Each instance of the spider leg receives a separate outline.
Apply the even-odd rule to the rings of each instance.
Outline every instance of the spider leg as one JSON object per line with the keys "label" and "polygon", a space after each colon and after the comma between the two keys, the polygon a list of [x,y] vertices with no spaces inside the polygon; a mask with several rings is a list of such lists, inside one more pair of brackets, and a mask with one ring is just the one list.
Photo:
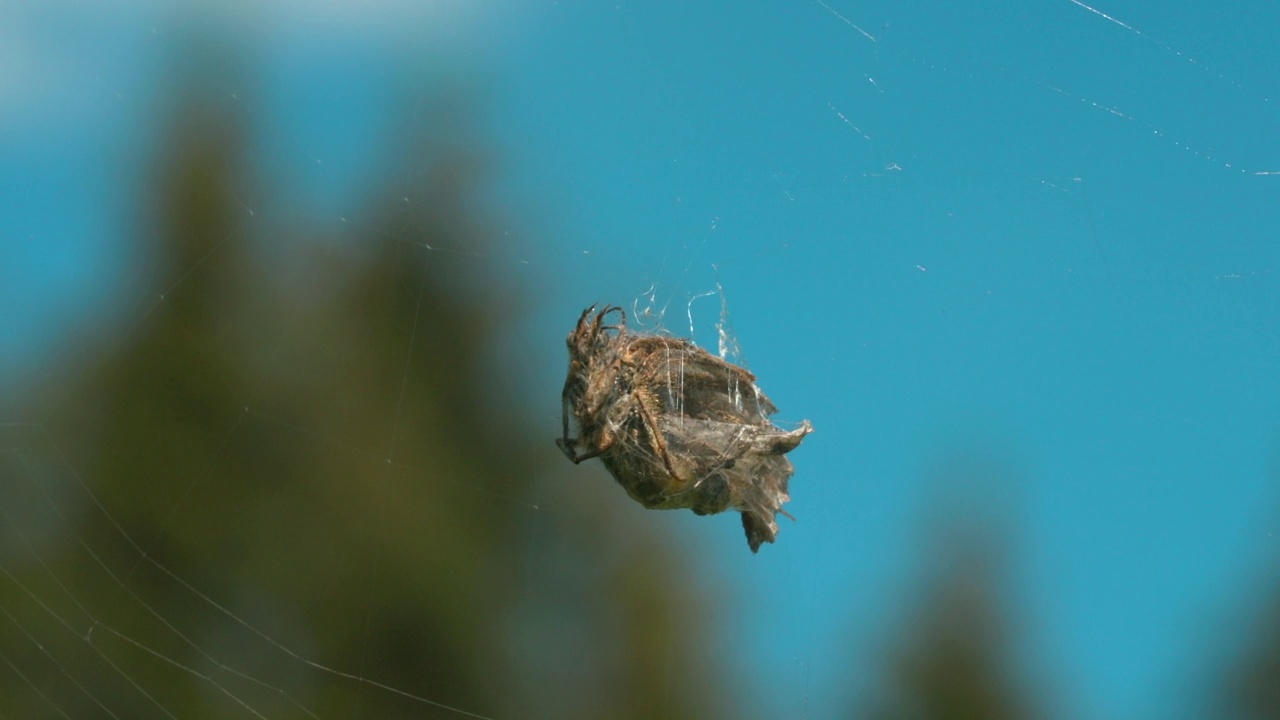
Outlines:
{"label": "spider leg", "polygon": [[613,444],[612,437],[602,441],[598,447],[581,454],[576,454],[570,458],[575,464],[579,464],[584,461],[598,457],[609,451]]}
{"label": "spider leg", "polygon": [[[596,318],[596,324],[601,330],[610,329],[620,330],[625,329],[626,323],[626,313],[621,307],[613,306],[607,306],[604,310],[599,313]],[[603,325],[604,318],[609,314],[615,312],[619,313],[621,318],[617,325]]]}
{"label": "spider leg", "polygon": [[608,451],[613,442],[604,443],[599,447],[589,451],[579,454],[575,449],[578,442],[578,438],[570,439],[557,439],[556,444],[569,459],[576,464],[580,464],[585,461],[592,459],[601,455]]}
{"label": "spider leg", "polygon": [[[605,454],[612,448],[616,440],[616,435],[606,427],[600,432],[598,440],[595,441],[594,445],[584,452],[579,453],[575,450],[571,456],[567,450],[566,453],[575,464],[579,464],[587,460],[595,458]],[[582,438],[578,438],[573,440],[575,448]],[[558,446],[562,441],[557,441]]]}
{"label": "spider leg", "polygon": [[567,453],[572,452],[566,446],[571,447],[569,435],[569,407],[568,386],[566,383],[566,388],[564,393],[562,393],[562,431],[561,448]]}
{"label": "spider leg", "polygon": [[572,461],[577,465],[580,461],[575,449],[577,442],[576,438],[568,438],[566,432],[566,436],[555,441],[558,448]]}
{"label": "spider leg", "polygon": [[556,439],[556,444],[571,461],[578,464],[601,455],[608,451],[612,446],[615,440],[614,435],[605,431],[596,447],[583,453],[577,452],[577,447],[582,438],[570,438],[568,417],[569,409],[569,400],[567,393],[562,399],[562,438]]}
{"label": "spider leg", "polygon": [[651,448],[660,457],[667,472],[671,478],[678,478],[671,461],[665,439],[652,410],[646,396],[641,395],[637,403],[638,413],[646,431],[649,435]]}

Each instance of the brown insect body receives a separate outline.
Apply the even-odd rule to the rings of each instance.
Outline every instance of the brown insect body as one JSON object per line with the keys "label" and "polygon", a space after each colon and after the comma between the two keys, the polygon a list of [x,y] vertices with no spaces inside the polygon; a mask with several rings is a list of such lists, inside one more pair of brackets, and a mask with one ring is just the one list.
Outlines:
{"label": "brown insect body", "polygon": [[[595,305],[584,312],[567,340],[571,364],[563,391],[563,436],[556,443],[575,464],[597,456],[628,494],[643,506],[656,509],[689,509],[702,516],[732,509],[740,511],[750,547],[754,553],[763,542],[774,542],[779,528],[774,517],[789,499],[788,484],[794,468],[784,455],[797,447],[813,427],[806,420],[794,431],[785,431],[767,420],[777,410],[755,383],[754,375],[682,339],[626,331],[624,310],[609,306],[594,315]],[[570,415],[577,421],[578,438],[570,438]],[[617,314],[617,325],[605,324],[607,316]]]}

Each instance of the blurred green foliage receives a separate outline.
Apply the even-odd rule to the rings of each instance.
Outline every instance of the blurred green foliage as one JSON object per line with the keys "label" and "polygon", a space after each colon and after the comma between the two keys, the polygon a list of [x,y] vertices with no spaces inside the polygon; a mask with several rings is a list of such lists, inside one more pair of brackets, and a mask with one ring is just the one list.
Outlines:
{"label": "blurred green foliage", "polygon": [[933,550],[938,567],[923,595],[921,605],[908,612],[906,626],[899,631],[866,707],[857,717],[873,720],[1031,720],[1045,715],[1035,702],[1034,680],[1020,660],[1005,591],[1004,562],[999,543],[986,535],[983,528],[966,528],[947,533],[949,539]]}
{"label": "blurred green foliage", "polygon": [[1275,720],[1280,718],[1280,594],[1273,591],[1264,605],[1261,618],[1244,618],[1244,624],[1255,629],[1246,639],[1244,648],[1225,671],[1221,690],[1216,698],[1219,716],[1241,720]]}
{"label": "blurred green foliage", "polygon": [[[502,397],[519,359],[502,352],[503,336],[513,328],[508,286],[469,254],[436,252],[430,247],[481,249],[492,234],[474,210],[484,169],[475,152],[434,138],[406,138],[404,164],[369,213],[377,220],[339,240],[248,210],[240,198],[262,195],[247,149],[252,118],[184,99],[157,156],[154,183],[139,203],[153,269],[134,278],[139,286],[166,288],[161,298],[147,296],[107,347],[84,346],[72,370],[23,401],[39,421],[6,435],[15,447],[5,454],[0,637],[6,668],[0,711],[4,717],[420,717],[692,718],[734,714],[709,651],[714,630],[700,584],[672,542],[647,529],[620,537],[614,502],[589,507],[556,496],[550,474],[581,472],[563,461],[521,400]],[[443,100],[440,118],[456,116]],[[537,510],[535,496],[556,509]]]}

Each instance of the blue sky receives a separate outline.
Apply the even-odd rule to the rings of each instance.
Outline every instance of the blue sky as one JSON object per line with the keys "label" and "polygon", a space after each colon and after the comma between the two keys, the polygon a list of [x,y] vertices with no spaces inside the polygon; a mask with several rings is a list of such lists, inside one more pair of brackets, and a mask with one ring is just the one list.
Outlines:
{"label": "blue sky", "polygon": [[[211,14],[259,65],[266,114],[258,155],[266,174],[302,183],[299,198],[246,198],[328,222],[357,210],[372,187],[405,94],[416,92],[404,66],[450,67],[474,86],[481,136],[493,137],[509,249],[477,261],[501,264],[535,292],[520,345],[528,388],[545,397],[547,437],[557,434],[563,336],[583,306],[597,301],[629,304],[651,289],[671,329],[685,333],[687,300],[721,284],[744,357],[787,421],[812,420],[817,430],[795,454],[792,514],[776,545],[747,555],[733,519],[651,514],[703,544],[707,571],[728,590],[734,648],[770,716],[828,716],[892,638],[921,578],[944,503],[965,515],[1001,517],[1012,539],[1011,590],[1026,663],[1075,717],[1174,718],[1232,632],[1248,632],[1243,620],[1279,560],[1277,470],[1280,459],[1280,258],[1279,9],[1272,3],[1030,3],[814,2],[738,6],[680,3],[500,3],[476,13],[464,3],[384,4],[370,13],[338,3],[328,16],[285,2],[263,11],[232,4]],[[88,18],[76,2],[46,12],[7,8],[0,76],[0,259],[6,303],[28,309],[0,320],[0,365],[8,371],[57,360],[68,335],[112,331],[109,299],[133,279],[126,205],[149,143],[164,61],[188,20],[173,6],[155,1]],[[695,339],[712,345],[717,300],[694,303]],[[971,485],[949,477],[975,464],[997,476]],[[214,102],[232,102],[237,88],[208,87]]]}

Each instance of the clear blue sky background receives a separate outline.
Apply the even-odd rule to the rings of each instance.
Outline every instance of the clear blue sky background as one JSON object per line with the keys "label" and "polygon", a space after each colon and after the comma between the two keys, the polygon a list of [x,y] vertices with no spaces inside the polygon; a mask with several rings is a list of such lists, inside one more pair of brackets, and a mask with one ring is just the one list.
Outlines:
{"label": "clear blue sky background", "polygon": [[[733,519],[652,514],[700,543],[709,574],[726,589],[732,646],[767,717],[828,716],[858,685],[906,616],[946,512],[1001,519],[1010,540],[1010,598],[1025,666],[1071,716],[1118,719],[1192,717],[1184,707],[1260,601],[1280,562],[1280,45],[1280,6],[1263,0],[1216,5],[1199,2],[1027,2],[777,1],[758,3],[500,3],[478,12],[457,1],[415,11],[392,1],[313,14],[289,2],[261,12],[238,7],[208,14],[251,54],[267,113],[258,151],[263,170],[305,188],[299,198],[245,198],[329,222],[360,208],[413,83],[408,65],[474,82],[481,138],[494,138],[508,245],[477,262],[501,263],[532,290],[530,322],[520,341],[528,387],[545,398],[547,437],[557,435],[563,336],[583,306],[596,301],[629,304],[651,288],[671,330],[687,331],[686,302],[721,283],[744,358],[790,422],[809,418],[818,430],[795,455],[792,514],[777,543],[750,557]],[[0,316],[0,366],[10,378],[57,357],[68,335],[113,332],[110,298],[139,277],[127,223],[173,44],[191,18],[164,2],[120,3],[108,12],[70,1],[45,9],[0,8],[0,302],[13,310]],[[695,338],[713,345],[718,300],[694,303]],[[238,102],[234,88],[209,86],[214,102]],[[977,466],[990,477],[970,484],[954,478]]]}

